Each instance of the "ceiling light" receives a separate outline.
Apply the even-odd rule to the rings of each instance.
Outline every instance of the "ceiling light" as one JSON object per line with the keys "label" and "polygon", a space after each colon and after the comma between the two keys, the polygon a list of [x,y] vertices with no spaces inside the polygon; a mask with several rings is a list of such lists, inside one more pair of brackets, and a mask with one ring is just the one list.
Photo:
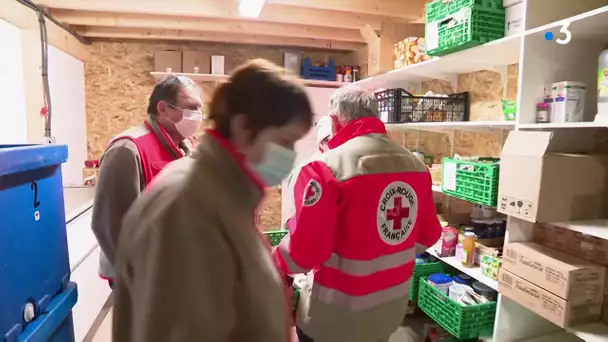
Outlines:
{"label": "ceiling light", "polygon": [[264,0],[239,0],[239,15],[243,17],[254,18],[258,18],[266,1]]}

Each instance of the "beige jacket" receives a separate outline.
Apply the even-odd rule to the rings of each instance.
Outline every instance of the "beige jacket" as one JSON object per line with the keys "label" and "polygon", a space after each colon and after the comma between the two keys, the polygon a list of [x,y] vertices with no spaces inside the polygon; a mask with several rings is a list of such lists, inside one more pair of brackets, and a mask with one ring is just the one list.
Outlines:
{"label": "beige jacket", "polygon": [[162,171],[144,194],[137,199],[125,217],[119,243],[115,266],[117,271],[113,331],[113,342],[201,342],[287,342],[287,305],[281,280],[265,244],[254,226],[253,211],[262,198],[263,192],[253,184],[231,154],[212,135],[204,134],[193,158],[186,158],[173,162]]}

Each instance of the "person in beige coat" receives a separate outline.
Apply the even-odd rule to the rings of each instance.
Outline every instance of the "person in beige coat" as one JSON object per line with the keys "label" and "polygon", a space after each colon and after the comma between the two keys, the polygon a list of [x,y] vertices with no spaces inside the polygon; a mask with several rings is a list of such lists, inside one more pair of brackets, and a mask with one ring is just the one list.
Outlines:
{"label": "person in beige coat", "polygon": [[239,67],[229,79],[216,90],[210,103],[209,116],[215,127],[203,134],[192,158],[183,158],[168,165],[149,186],[147,192],[138,198],[125,216],[115,264],[117,275],[113,324],[113,342],[285,342],[290,340],[290,315],[283,282],[272,260],[268,243],[255,227],[253,214],[263,195],[265,186],[279,184],[291,171],[295,159],[294,144],[311,129],[313,117],[311,105],[303,87],[270,62],[256,60]]}

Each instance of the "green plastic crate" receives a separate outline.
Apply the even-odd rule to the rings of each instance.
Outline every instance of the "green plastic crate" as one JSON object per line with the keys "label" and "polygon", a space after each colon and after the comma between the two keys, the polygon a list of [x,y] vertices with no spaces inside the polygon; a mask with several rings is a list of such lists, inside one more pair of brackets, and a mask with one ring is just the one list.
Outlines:
{"label": "green plastic crate", "polygon": [[422,277],[426,277],[433,274],[438,273],[444,273],[444,267],[442,262],[431,262],[433,263],[419,264],[415,265],[414,272],[411,281],[410,296],[410,300],[415,303],[417,300],[419,288],[419,279]]}
{"label": "green plastic crate", "polygon": [[504,37],[505,25],[505,10],[502,4],[502,0],[456,0],[447,4],[440,0],[436,0],[426,5],[426,54],[433,56],[441,56],[474,47]]}
{"label": "green plastic crate", "polygon": [[269,242],[273,247],[278,245],[286,234],[290,233],[289,232],[288,230],[276,230],[274,231],[265,231],[264,234],[267,238]]}
{"label": "green plastic crate", "polygon": [[[442,192],[453,197],[459,198],[477,204],[496,207],[497,202],[500,158],[481,158],[477,161],[468,161],[449,158],[443,158],[442,171]],[[455,190],[453,186],[454,184],[453,174],[450,170],[454,170],[453,163],[456,169],[455,182]]]}
{"label": "green plastic crate", "polygon": [[450,298],[444,293],[431,286],[427,281],[426,277],[420,278],[418,302],[418,307],[453,336],[459,339],[471,339],[482,336],[492,336],[496,311],[496,302],[484,304],[472,305],[462,305]]}

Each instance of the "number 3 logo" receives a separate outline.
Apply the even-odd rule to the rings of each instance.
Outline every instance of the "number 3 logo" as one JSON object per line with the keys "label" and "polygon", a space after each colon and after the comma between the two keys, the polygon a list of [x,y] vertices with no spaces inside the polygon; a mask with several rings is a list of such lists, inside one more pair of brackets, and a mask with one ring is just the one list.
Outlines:
{"label": "number 3 logo", "polygon": [[569,30],[570,23],[568,22],[569,23],[565,23],[561,28],[559,32],[565,35],[565,39],[557,38],[556,41],[559,44],[563,45],[567,44],[571,41],[572,37],[572,33]]}

